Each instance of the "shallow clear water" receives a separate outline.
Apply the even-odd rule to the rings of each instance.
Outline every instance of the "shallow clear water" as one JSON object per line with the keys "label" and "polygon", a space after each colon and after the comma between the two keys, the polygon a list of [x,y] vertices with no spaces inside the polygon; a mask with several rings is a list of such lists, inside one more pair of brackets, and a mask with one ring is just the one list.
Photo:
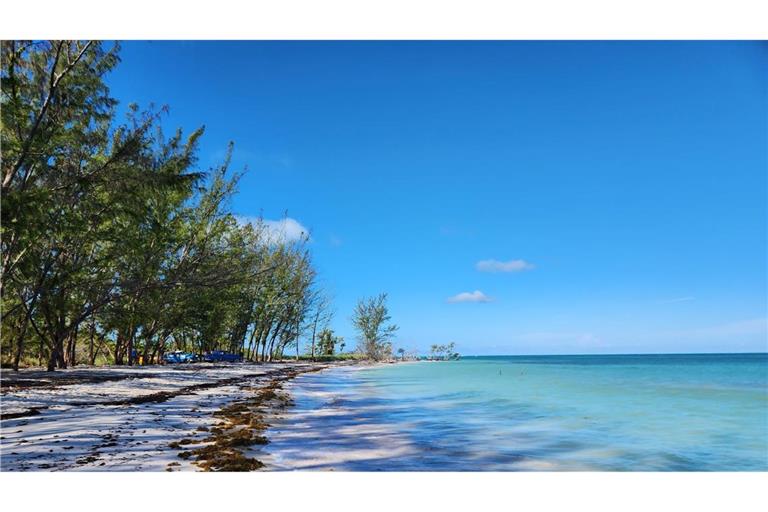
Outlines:
{"label": "shallow clear water", "polygon": [[298,412],[307,411],[332,403],[363,411],[356,414],[315,416],[308,420],[315,431],[330,429],[330,434],[307,441],[309,448],[333,450],[332,439],[341,447],[344,428],[364,423],[385,425],[390,445],[409,444],[395,456],[363,458],[336,465],[341,470],[622,470],[699,471],[768,470],[768,354],[705,354],[697,355],[516,356],[464,358],[455,362],[426,362],[380,366],[368,369],[315,374],[296,383]]}

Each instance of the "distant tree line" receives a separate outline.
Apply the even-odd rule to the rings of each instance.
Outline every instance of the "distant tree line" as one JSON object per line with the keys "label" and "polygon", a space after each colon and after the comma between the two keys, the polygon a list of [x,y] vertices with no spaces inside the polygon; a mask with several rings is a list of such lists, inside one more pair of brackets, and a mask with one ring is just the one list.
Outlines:
{"label": "distant tree line", "polygon": [[[118,47],[91,41],[3,41],[1,95],[2,189],[0,295],[3,363],[18,369],[20,364],[43,364],[50,370],[82,363],[135,364],[139,355],[146,362],[156,362],[168,351],[177,349],[198,352],[220,349],[241,353],[251,361],[268,361],[296,349],[301,336],[311,339],[312,352],[327,353],[342,343],[327,330],[331,315],[329,302],[320,289],[307,245],[308,235],[293,241],[277,235],[260,221],[243,224],[227,208],[242,173],[229,172],[229,156],[216,167],[201,170],[197,156],[202,127],[185,136],[180,129],[168,135],[159,127],[164,110],[142,110],[131,104],[123,121],[117,119],[117,101],[111,97],[103,77],[119,63]],[[385,318],[374,308],[364,325],[366,350],[380,358],[391,329],[375,331]]]}
{"label": "distant tree line", "polygon": [[455,342],[450,343],[445,345],[435,344],[431,345],[429,355],[429,359],[434,360],[456,360],[460,358],[459,352],[455,352]]}

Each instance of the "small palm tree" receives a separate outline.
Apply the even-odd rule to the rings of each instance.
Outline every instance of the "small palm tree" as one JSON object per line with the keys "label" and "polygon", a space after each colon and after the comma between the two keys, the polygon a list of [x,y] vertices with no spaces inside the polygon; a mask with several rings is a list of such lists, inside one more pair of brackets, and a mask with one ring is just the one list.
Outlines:
{"label": "small palm tree", "polygon": [[397,351],[400,356],[401,356],[401,360],[405,360],[404,359],[405,350],[403,348],[399,348]]}

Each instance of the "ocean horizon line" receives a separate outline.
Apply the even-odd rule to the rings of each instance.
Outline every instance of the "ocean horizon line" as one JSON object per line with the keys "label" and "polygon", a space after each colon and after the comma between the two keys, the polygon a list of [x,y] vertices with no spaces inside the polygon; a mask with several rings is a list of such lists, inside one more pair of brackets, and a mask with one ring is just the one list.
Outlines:
{"label": "ocean horizon line", "polygon": [[590,353],[552,353],[548,354],[536,353],[529,353],[523,354],[519,353],[513,354],[462,354],[461,358],[496,357],[546,357],[583,356],[587,357],[594,356],[647,356],[692,355],[768,355],[768,350],[760,352],[751,351],[743,352],[649,352],[645,353],[633,352]]}

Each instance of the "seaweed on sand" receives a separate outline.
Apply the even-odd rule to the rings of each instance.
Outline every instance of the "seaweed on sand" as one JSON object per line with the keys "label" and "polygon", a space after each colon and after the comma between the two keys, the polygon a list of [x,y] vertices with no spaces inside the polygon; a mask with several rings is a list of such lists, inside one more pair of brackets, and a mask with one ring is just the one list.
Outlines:
{"label": "seaweed on sand", "polygon": [[244,388],[255,393],[252,397],[229,404],[213,414],[215,418],[222,420],[208,430],[210,436],[202,440],[184,439],[169,444],[171,448],[180,449],[182,445],[200,444],[203,445],[177,454],[182,459],[195,458],[193,463],[205,471],[251,471],[262,468],[264,464],[255,458],[247,457],[241,450],[251,446],[267,444],[268,440],[263,434],[268,427],[265,418],[269,410],[280,409],[293,405],[290,396],[282,390],[283,382],[293,378],[301,373],[317,371],[323,369],[318,367],[301,370],[290,369],[279,373],[270,380],[265,386]]}

